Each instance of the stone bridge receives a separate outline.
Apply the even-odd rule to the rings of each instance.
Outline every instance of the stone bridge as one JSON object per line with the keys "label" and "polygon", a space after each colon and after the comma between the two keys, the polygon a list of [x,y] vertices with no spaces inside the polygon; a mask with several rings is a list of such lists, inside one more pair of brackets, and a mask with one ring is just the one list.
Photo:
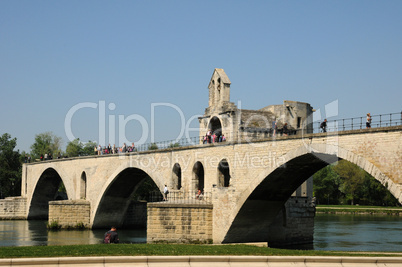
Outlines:
{"label": "stone bridge", "polygon": [[[311,197],[311,191],[305,182],[318,170],[341,159],[347,160],[361,167],[384,185],[402,204],[402,126],[391,127],[271,138],[252,142],[226,142],[135,153],[72,158],[27,164],[23,165],[21,197],[26,198],[26,219],[47,218],[49,211],[49,201],[53,201],[61,180],[64,184],[68,200],[85,200],[89,205],[89,226],[94,228],[107,227],[113,224],[118,226],[122,224],[132,196],[145,178],[150,177],[162,192],[165,184],[174,192],[195,192],[199,187],[211,196],[212,218],[210,239],[215,243],[268,241],[273,234],[272,223],[296,189],[299,196]],[[285,211],[283,219],[289,214]]]}

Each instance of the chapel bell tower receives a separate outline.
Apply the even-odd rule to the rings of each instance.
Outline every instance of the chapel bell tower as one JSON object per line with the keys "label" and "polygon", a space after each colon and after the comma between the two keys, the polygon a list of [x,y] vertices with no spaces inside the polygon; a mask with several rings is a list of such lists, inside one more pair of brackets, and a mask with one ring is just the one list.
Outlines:
{"label": "chapel bell tower", "polygon": [[208,87],[209,89],[209,107],[216,106],[222,106],[225,102],[229,102],[230,100],[230,86],[231,82],[226,74],[223,69],[216,68],[212,76]]}

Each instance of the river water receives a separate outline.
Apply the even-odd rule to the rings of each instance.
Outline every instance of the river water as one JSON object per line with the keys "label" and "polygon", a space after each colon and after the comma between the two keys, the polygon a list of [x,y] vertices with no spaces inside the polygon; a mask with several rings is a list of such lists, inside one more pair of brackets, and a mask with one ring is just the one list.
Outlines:
{"label": "river water", "polygon": [[[347,251],[390,251],[388,252],[402,251],[402,216],[356,215],[317,214],[315,220],[314,250]],[[0,222],[0,246],[22,246],[55,245],[92,244],[97,244],[102,242],[104,233],[108,229],[84,230],[75,230],[47,231],[46,226],[47,221],[13,221],[5,220]],[[136,230],[118,229],[119,236],[121,243],[146,243],[146,234],[145,230]]]}

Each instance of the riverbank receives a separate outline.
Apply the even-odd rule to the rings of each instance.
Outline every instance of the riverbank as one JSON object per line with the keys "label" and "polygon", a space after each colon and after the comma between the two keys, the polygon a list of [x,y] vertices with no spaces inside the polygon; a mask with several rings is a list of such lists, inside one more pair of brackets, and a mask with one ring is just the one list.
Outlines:
{"label": "riverbank", "polygon": [[402,207],[389,207],[367,206],[361,206],[341,205],[317,205],[316,208],[316,213],[342,214],[364,214],[381,215],[385,215],[402,216]]}
{"label": "riverbank", "polygon": [[399,252],[391,253],[393,252],[353,252],[331,251],[303,250],[275,249],[276,248],[261,247],[253,245],[195,245],[173,244],[112,244],[108,245],[104,244],[97,244],[95,245],[81,245],[59,246],[0,247],[0,258],[45,258],[68,257],[82,257],[135,256],[225,256],[229,255],[234,256],[330,256],[343,257],[347,256],[352,257],[389,257],[402,256]]}

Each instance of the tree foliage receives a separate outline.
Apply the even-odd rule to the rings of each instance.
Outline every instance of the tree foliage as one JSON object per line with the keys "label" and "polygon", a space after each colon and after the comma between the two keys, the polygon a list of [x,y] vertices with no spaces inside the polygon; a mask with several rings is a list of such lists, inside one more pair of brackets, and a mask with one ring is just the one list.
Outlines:
{"label": "tree foliage", "polygon": [[356,165],[344,160],[340,160],[336,165],[330,165],[322,169],[313,175],[313,193],[319,204],[345,204],[349,203],[353,205],[356,203],[362,205],[383,205],[392,206],[399,205],[398,201],[387,189],[388,185],[384,186],[373,177],[362,169]]}
{"label": "tree foliage", "polygon": [[341,160],[335,165],[334,169],[338,174],[341,178],[342,182],[339,189],[345,196],[347,200],[351,202],[351,205],[354,205],[354,200],[358,191],[362,190],[362,186],[364,181],[365,171],[354,164],[350,162],[345,160]]}
{"label": "tree foliage", "polygon": [[148,146],[148,150],[155,150],[159,149],[158,145],[156,143],[152,143]]}
{"label": "tree foliage", "polygon": [[66,149],[66,154],[70,157],[84,156],[93,155],[94,153],[94,146],[95,148],[97,144],[95,142],[89,141],[88,142],[84,144],[78,138],[68,143]]}
{"label": "tree foliage", "polygon": [[339,187],[341,182],[338,174],[334,170],[332,165],[322,169],[316,173],[313,177],[313,187],[314,187],[313,191],[314,197],[319,200],[321,204],[338,204],[338,202],[340,195]]}
{"label": "tree foliage", "polygon": [[21,181],[21,167],[20,156],[19,151],[14,151],[16,144],[16,138],[11,139],[11,137],[7,132],[0,137],[0,198],[11,196],[15,196],[20,195]]}
{"label": "tree foliage", "polygon": [[182,146],[179,144],[181,143],[175,142],[177,143],[170,143],[168,147],[169,148],[174,148]]}
{"label": "tree foliage", "polygon": [[51,153],[54,157],[54,155],[58,155],[61,151],[62,138],[54,135],[52,132],[44,132],[46,133],[41,133],[36,135],[34,144],[31,145],[31,154],[33,159],[38,159],[42,155],[46,154],[47,153]]}

